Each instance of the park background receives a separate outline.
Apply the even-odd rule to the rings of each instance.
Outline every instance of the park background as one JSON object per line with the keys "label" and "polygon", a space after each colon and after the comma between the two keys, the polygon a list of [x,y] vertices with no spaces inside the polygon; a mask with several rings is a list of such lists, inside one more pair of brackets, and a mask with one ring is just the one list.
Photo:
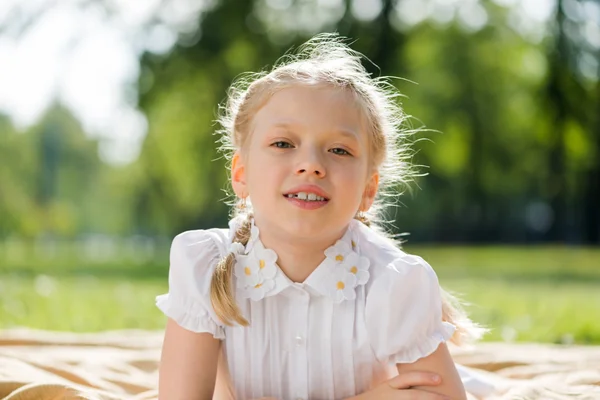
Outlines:
{"label": "park background", "polygon": [[392,81],[405,96],[401,99],[405,112],[413,117],[408,128],[417,128],[414,162],[423,173],[388,213],[394,222],[393,232],[404,236],[406,251],[420,254],[435,267],[443,287],[460,295],[474,319],[491,329],[485,340],[600,344],[600,2],[593,0],[163,0],[144,1],[106,0],[4,0],[0,5],[0,328],[25,327],[79,332],[129,328],[162,329],[166,319],[154,306],[154,296],[167,290],[168,252],[172,236],[185,230],[227,225],[228,209],[224,203],[227,178],[225,163],[216,150],[213,122],[230,82],[242,72],[264,70],[285,52],[318,32],[337,32],[352,39],[352,47],[370,58],[365,65],[373,74],[399,77]]}

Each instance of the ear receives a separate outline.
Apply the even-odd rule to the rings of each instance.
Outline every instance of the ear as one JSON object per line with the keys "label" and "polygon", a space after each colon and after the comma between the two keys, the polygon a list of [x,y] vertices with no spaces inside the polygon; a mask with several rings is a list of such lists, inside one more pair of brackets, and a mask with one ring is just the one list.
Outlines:
{"label": "ear", "polygon": [[236,195],[240,198],[244,198],[248,196],[247,186],[246,183],[245,168],[241,154],[237,150],[232,158],[231,169],[231,177],[233,189]]}
{"label": "ear", "polygon": [[363,193],[362,199],[359,210],[365,212],[369,210],[373,203],[377,194],[379,181],[379,175],[376,171],[369,179],[367,182],[365,189]]}

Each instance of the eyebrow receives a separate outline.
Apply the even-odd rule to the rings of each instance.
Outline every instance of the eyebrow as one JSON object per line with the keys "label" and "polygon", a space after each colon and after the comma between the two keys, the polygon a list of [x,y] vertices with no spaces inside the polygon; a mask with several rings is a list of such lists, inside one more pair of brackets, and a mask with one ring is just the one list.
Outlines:
{"label": "eyebrow", "polygon": [[[347,129],[341,128],[337,128],[329,132],[339,134],[345,137],[359,141],[359,136],[355,131]],[[301,125],[300,124],[283,122],[279,122],[272,125],[271,128],[277,128],[290,129]]]}

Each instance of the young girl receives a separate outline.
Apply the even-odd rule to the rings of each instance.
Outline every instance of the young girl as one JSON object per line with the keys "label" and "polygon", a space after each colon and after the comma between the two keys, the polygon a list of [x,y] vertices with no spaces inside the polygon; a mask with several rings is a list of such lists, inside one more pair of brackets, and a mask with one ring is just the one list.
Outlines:
{"label": "young girl", "polygon": [[169,293],[156,298],[158,306],[168,317],[161,362],[159,385],[160,399],[262,398],[287,399],[418,399],[465,398],[465,389],[444,342],[478,336],[479,331],[440,289],[435,272],[422,258],[402,252],[373,222],[386,197],[384,189],[396,189],[411,178],[405,132],[400,128],[405,116],[395,102],[396,92],[386,81],[372,79],[361,64],[361,57],[334,35],[319,35],[300,48],[296,56],[288,55],[269,72],[234,84],[221,124],[223,147],[231,156],[231,182],[239,203],[229,228],[182,232],[173,241],[170,257]]}

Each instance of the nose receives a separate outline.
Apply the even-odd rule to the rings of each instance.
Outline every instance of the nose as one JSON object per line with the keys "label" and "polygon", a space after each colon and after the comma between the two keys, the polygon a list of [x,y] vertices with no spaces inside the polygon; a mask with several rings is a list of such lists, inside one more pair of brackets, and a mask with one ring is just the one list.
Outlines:
{"label": "nose", "polygon": [[300,157],[296,171],[296,175],[313,175],[320,178],[324,177],[326,174],[326,170],[318,150],[314,150],[308,150],[300,153]]}

